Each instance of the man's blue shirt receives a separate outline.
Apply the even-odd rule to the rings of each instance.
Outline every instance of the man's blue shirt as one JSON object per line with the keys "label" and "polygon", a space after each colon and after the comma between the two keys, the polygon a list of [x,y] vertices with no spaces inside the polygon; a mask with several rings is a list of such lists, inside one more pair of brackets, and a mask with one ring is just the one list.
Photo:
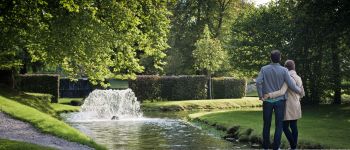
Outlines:
{"label": "man's blue shirt", "polygon": [[[286,82],[289,88],[298,93],[300,93],[301,89],[297,86],[295,82],[291,81],[293,80],[289,74],[288,69],[282,66],[278,63],[272,63],[270,64],[265,66],[261,68],[260,72],[256,80],[256,83],[259,97],[261,98],[266,94],[276,91],[280,90],[283,85],[284,82]],[[283,100],[287,99],[287,95],[286,94],[275,98],[277,100]]]}

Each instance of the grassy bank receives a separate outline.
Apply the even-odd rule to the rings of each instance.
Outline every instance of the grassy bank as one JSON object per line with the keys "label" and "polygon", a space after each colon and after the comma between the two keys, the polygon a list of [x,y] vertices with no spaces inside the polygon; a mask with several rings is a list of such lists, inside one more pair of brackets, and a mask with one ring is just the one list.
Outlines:
{"label": "grassy bank", "polygon": [[226,99],[204,100],[194,100],[178,101],[174,101],[152,102],[146,102],[142,103],[142,110],[145,111],[179,111],[194,110],[198,110],[219,109],[225,109],[242,108],[261,107],[262,103],[255,97],[243,97],[245,98],[237,99]]}
{"label": "grassy bank", "polygon": [[[29,99],[25,94],[18,92],[5,90],[1,89],[0,96],[0,111],[1,111],[13,117],[31,124],[42,132],[54,135],[70,141],[76,142],[87,145],[93,148],[98,149],[105,149],[105,148],[97,144],[91,139],[76,129],[70,126],[54,117],[55,115],[51,113],[44,113],[47,112],[51,112],[51,111],[55,112],[51,106],[49,105],[47,110],[41,110],[36,108],[41,107],[37,105],[42,105],[40,102],[37,104],[33,102],[37,100],[31,100],[31,102],[34,106],[23,104],[25,103],[23,99]],[[4,92],[9,91],[6,93]]]}
{"label": "grassy bank", "polygon": [[10,140],[4,139],[0,139],[0,150],[15,150],[13,149],[18,150],[24,149],[37,150],[54,150],[53,148],[47,147],[42,146],[34,144],[23,142]]}
{"label": "grassy bank", "polygon": [[80,110],[80,106],[73,106],[64,104],[54,103],[52,104],[50,104],[50,105],[55,112],[58,113],[63,113],[74,112],[78,112]]}
{"label": "grassy bank", "polygon": [[[347,139],[350,139],[350,130],[348,130],[350,123],[350,105],[319,105],[315,106],[307,106],[303,107],[303,118],[298,121],[299,133],[299,144],[300,148],[350,148],[350,144]],[[203,123],[211,125],[227,132],[229,136],[237,138],[244,141],[249,141],[259,143],[261,139],[262,127],[262,112],[258,110],[243,110],[239,111],[231,111],[211,113],[199,113],[190,115],[190,117]],[[284,148],[288,148],[287,140],[283,137]],[[274,122],[272,122],[271,135],[274,133]]]}

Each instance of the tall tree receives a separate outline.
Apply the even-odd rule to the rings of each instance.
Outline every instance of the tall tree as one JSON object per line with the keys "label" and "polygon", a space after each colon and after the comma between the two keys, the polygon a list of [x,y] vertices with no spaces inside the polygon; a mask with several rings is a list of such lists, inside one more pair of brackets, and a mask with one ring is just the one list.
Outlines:
{"label": "tall tree", "polygon": [[119,1],[106,1],[94,0],[82,1],[78,0],[72,1],[62,0],[58,1],[48,0],[23,1],[15,0],[10,1],[2,1],[1,6],[0,23],[2,36],[0,58],[1,64],[0,69],[12,69],[17,70],[24,64],[20,57],[24,52],[28,52],[30,57],[31,61],[42,61],[49,65],[60,66],[67,75],[72,78],[87,76],[93,84],[99,83],[103,85],[106,78],[134,78],[136,74],[144,71],[144,67],[140,59],[147,58],[153,60],[148,64],[157,69],[161,69],[164,64],[163,60],[165,56],[164,50],[168,47],[167,43],[167,38],[169,22],[169,12],[166,7],[168,3],[156,0],[136,1],[129,1],[125,0]]}
{"label": "tall tree", "polygon": [[[188,1],[179,0],[169,9],[173,11],[172,23],[171,21],[172,26],[170,31],[169,42],[170,47],[167,52],[168,56],[166,70],[166,74],[195,74],[196,72],[193,66],[194,64],[192,53],[195,48],[194,44],[200,37],[203,31],[205,24],[207,24],[209,28],[212,32],[214,37],[220,40],[225,44],[224,40],[228,39],[229,32],[229,28],[232,18],[236,17],[235,14],[241,6],[241,1],[237,0],[194,0]],[[225,46],[222,47],[226,48]]]}
{"label": "tall tree", "polygon": [[222,49],[220,41],[216,39],[211,37],[211,34],[209,29],[207,25],[206,25],[203,32],[202,36],[195,44],[196,49],[193,51],[193,55],[196,69],[199,70],[206,72],[209,80],[209,96],[211,100],[212,98],[212,87],[211,76],[215,71],[219,70],[227,58],[225,57],[227,56],[226,52]]}
{"label": "tall tree", "polygon": [[348,10],[350,7],[349,2],[333,0],[328,1],[324,0],[318,1],[280,0],[265,7],[252,8],[252,10],[243,13],[241,18],[235,21],[232,28],[232,38],[231,42],[232,48],[230,51],[232,57],[231,61],[234,67],[248,75],[255,76],[258,70],[256,67],[260,67],[268,63],[268,53],[273,49],[280,49],[285,57],[284,59],[295,59],[297,71],[302,77],[306,93],[306,102],[319,103],[322,98],[333,95],[333,103],[337,104],[341,103],[341,81],[343,80],[346,69],[342,67],[347,65],[346,56],[349,52],[349,43],[346,39],[349,35],[349,23],[343,20],[349,19]]}

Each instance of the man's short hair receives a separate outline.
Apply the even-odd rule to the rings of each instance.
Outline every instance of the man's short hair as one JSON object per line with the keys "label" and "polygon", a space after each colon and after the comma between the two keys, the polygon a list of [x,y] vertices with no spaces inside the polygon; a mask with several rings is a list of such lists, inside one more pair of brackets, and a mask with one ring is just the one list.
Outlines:
{"label": "man's short hair", "polygon": [[271,53],[270,57],[272,62],[275,63],[279,63],[281,59],[281,54],[279,50],[275,50],[271,51]]}
{"label": "man's short hair", "polygon": [[289,70],[295,70],[295,62],[292,60],[288,60],[286,61],[284,66]]}

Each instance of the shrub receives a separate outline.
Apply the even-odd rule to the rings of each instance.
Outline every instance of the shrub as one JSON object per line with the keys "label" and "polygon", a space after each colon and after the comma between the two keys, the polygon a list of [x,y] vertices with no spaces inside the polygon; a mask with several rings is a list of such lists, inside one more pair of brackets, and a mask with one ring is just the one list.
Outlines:
{"label": "shrub", "polygon": [[206,76],[200,76],[196,75],[198,76],[181,76],[175,77],[175,85],[173,86],[172,95],[171,99],[168,100],[189,100],[202,99],[206,99],[207,97],[207,80]]}
{"label": "shrub", "polygon": [[83,103],[79,100],[71,100],[70,104],[73,106],[81,106],[82,104]]}
{"label": "shrub", "polygon": [[161,82],[160,80],[161,87],[160,85],[161,97],[163,99],[168,100],[175,99],[172,97],[175,97],[174,92],[174,88],[176,84],[177,80],[176,82],[176,76],[163,76],[160,78]]}
{"label": "shrub", "polygon": [[51,100],[52,103],[56,103],[58,102],[59,94],[59,75],[38,74],[24,74],[26,75],[21,75],[17,76],[16,85],[17,88],[22,91],[28,92],[43,93],[50,94],[53,96]]}
{"label": "shrub", "polygon": [[135,95],[138,99],[138,100],[142,102],[144,100],[151,99],[149,100],[160,99],[160,77],[155,75],[140,75],[142,76],[137,76],[137,79],[135,80],[130,80],[129,83],[129,87],[134,91]]}
{"label": "shrub", "polygon": [[206,76],[165,76],[145,75],[141,75],[143,76],[138,76],[136,80],[129,81],[129,87],[135,92],[136,96],[140,101],[147,100],[180,100],[201,99],[205,99],[207,94],[206,89]]}
{"label": "shrub", "polygon": [[212,84],[213,92],[213,96],[215,99],[232,98],[241,98],[245,96],[246,88],[246,81],[243,79],[235,79],[231,77],[222,77],[218,78],[214,78],[212,79],[213,85]]}

